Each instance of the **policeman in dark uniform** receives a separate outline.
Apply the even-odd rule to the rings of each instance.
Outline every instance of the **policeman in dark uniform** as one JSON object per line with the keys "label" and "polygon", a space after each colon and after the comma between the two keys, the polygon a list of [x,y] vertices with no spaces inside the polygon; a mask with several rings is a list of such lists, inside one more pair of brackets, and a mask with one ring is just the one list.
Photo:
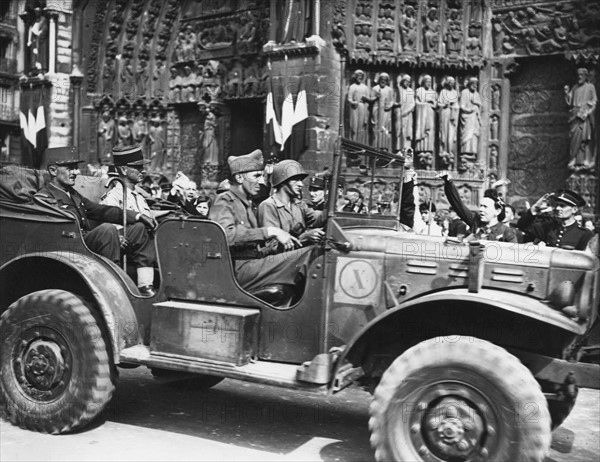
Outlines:
{"label": "policeman in dark uniform", "polygon": [[325,199],[325,182],[323,178],[315,175],[311,178],[309,186],[309,192],[311,200],[309,207],[316,211],[324,211],[326,206]]}
{"label": "policeman in dark uniform", "polygon": [[[551,247],[558,247],[570,250],[585,250],[592,235],[591,231],[580,227],[574,218],[579,208],[585,205],[585,200],[578,194],[569,190],[561,189],[550,196],[546,195],[539,199],[520,219],[517,224],[518,228],[544,242]],[[555,216],[550,219],[537,219],[542,211],[543,203],[549,198],[554,199],[554,212]]]}
{"label": "policeman in dark uniform", "polygon": [[[74,148],[60,147],[62,148],[48,148],[45,153],[47,169],[51,178],[49,183],[37,193],[36,197],[54,206],[72,213],[77,219],[81,227],[85,243],[90,250],[103,256],[118,264],[120,260],[121,244],[117,228],[113,224],[122,224],[123,210],[118,207],[98,204],[84,197],[74,189],[75,179],[79,173],[78,164],[84,161],[79,160]],[[127,222],[128,226],[125,247],[127,253],[131,255],[133,263],[139,268],[151,267],[154,254],[148,234],[148,230],[153,230],[156,225],[152,218],[141,213],[127,210]],[[143,295],[152,296],[154,292],[152,287],[140,287],[140,291]],[[93,229],[89,220],[104,222]]]}
{"label": "policeman in dark uniform", "polygon": [[[259,227],[256,208],[251,199],[261,193],[261,186],[265,185],[263,155],[258,149],[249,154],[241,156],[229,156],[228,163],[231,174],[230,183],[230,190],[219,194],[209,212],[209,218],[217,222],[224,228],[234,263],[237,281],[245,289],[251,291],[273,285],[297,286],[304,282],[312,250],[311,247],[300,248],[300,242],[288,232],[274,226]],[[277,253],[279,245],[283,247],[285,253]]]}

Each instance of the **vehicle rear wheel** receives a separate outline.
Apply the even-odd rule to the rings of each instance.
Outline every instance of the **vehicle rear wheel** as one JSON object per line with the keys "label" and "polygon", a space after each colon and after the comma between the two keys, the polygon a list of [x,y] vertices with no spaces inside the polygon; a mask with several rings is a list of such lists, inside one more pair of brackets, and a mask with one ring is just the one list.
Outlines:
{"label": "vehicle rear wheel", "polygon": [[6,418],[12,423],[26,429],[47,433],[59,434],[82,427],[101,413],[111,399],[114,388],[111,363],[102,333],[90,310],[79,297],[63,290],[43,290],[24,296],[14,303],[0,317],[0,328],[2,343],[0,353],[0,389]]}
{"label": "vehicle rear wheel", "polygon": [[151,372],[155,379],[174,387],[187,387],[197,389],[199,390],[212,388],[223,381],[224,377],[213,376],[204,374],[190,373],[180,371],[158,368],[151,368]]}
{"label": "vehicle rear wheel", "polygon": [[501,460],[542,461],[551,444],[550,416],[544,395],[528,369],[503,349],[480,339],[459,336],[457,342],[448,342],[447,337],[427,340],[408,350],[394,361],[384,374],[376,390],[370,411],[371,442],[377,461],[454,461]]}

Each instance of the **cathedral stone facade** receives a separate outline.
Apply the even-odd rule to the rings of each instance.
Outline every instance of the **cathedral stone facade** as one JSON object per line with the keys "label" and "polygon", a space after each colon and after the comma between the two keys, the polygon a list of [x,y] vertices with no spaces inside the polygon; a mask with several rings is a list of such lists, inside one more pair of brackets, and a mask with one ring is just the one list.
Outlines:
{"label": "cathedral stone facade", "polygon": [[[596,106],[598,59],[600,51],[600,1],[455,0],[101,0],[54,2],[27,0],[20,18],[25,26],[25,74],[20,82],[22,99],[36,87],[44,96],[49,146],[75,145],[88,164],[110,163],[112,146],[139,142],[153,172],[170,177],[180,170],[196,179],[203,189],[212,189],[227,174],[225,158],[261,148],[270,161],[294,157],[313,173],[331,165],[341,128],[344,137],[389,151],[402,151],[419,172],[420,193],[443,206],[445,200],[436,171],[452,170],[465,200],[476,206],[482,190],[498,180],[508,180],[505,191],[510,202],[520,206],[551,190],[567,186],[578,191],[589,201],[585,213],[598,214],[598,118]],[[308,119],[295,126],[283,149],[275,141],[264,119],[268,92],[279,110],[286,95],[295,100],[302,87],[306,90]],[[360,167],[347,164],[348,175],[360,178]]]}

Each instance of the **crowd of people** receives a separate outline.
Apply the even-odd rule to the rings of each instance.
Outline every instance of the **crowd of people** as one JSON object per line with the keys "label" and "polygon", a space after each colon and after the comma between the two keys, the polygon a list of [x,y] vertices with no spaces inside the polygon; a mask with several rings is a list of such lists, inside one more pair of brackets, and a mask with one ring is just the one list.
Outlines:
{"label": "crowd of people", "polygon": [[[314,245],[324,240],[328,209],[328,174],[315,174],[304,184],[309,175],[298,161],[283,160],[273,166],[272,173],[266,175],[262,152],[258,149],[249,154],[228,157],[230,177],[219,184],[214,198],[199,193],[196,183],[179,171],[173,181],[156,182],[145,174],[146,161],[139,146],[113,148],[113,161],[106,186],[107,191],[98,204],[86,198],[73,189],[80,161],[69,157],[68,153],[49,150],[47,166],[51,181],[37,193],[37,197],[74,213],[79,220],[86,243],[91,250],[118,264],[123,255],[129,255],[136,269],[138,286],[142,295],[154,295],[154,271],[156,260],[153,233],[161,217],[173,211],[216,221],[225,231],[239,284],[250,292],[268,286],[303,287],[308,265],[320,248]],[[418,234],[515,243],[525,243],[598,253],[598,240],[593,220],[582,216],[579,211],[586,203],[575,191],[561,190],[544,196],[517,217],[514,208],[505,202],[496,188],[485,190],[477,211],[471,210],[462,200],[449,174],[440,174],[450,209],[441,211],[431,201],[415,202],[416,171],[405,169],[401,198],[398,189],[388,198],[378,189],[377,201],[364,200],[367,189],[373,198],[374,184],[347,183],[340,177],[334,207],[337,212],[360,214],[382,214],[400,206],[400,222]],[[126,233],[118,230],[123,221],[123,184],[126,188]],[[302,197],[306,185],[310,197]],[[93,227],[89,220],[99,221],[100,225]]]}

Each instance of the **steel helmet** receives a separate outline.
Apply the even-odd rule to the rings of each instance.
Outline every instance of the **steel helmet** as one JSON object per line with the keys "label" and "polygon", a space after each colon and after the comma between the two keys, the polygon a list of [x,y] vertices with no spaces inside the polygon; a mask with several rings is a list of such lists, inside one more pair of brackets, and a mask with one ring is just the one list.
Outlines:
{"label": "steel helmet", "polygon": [[291,178],[296,177],[300,177],[297,179],[302,179],[307,178],[308,174],[303,168],[301,164],[296,161],[292,160],[284,160],[274,165],[271,181],[273,187],[277,187],[285,181]]}

